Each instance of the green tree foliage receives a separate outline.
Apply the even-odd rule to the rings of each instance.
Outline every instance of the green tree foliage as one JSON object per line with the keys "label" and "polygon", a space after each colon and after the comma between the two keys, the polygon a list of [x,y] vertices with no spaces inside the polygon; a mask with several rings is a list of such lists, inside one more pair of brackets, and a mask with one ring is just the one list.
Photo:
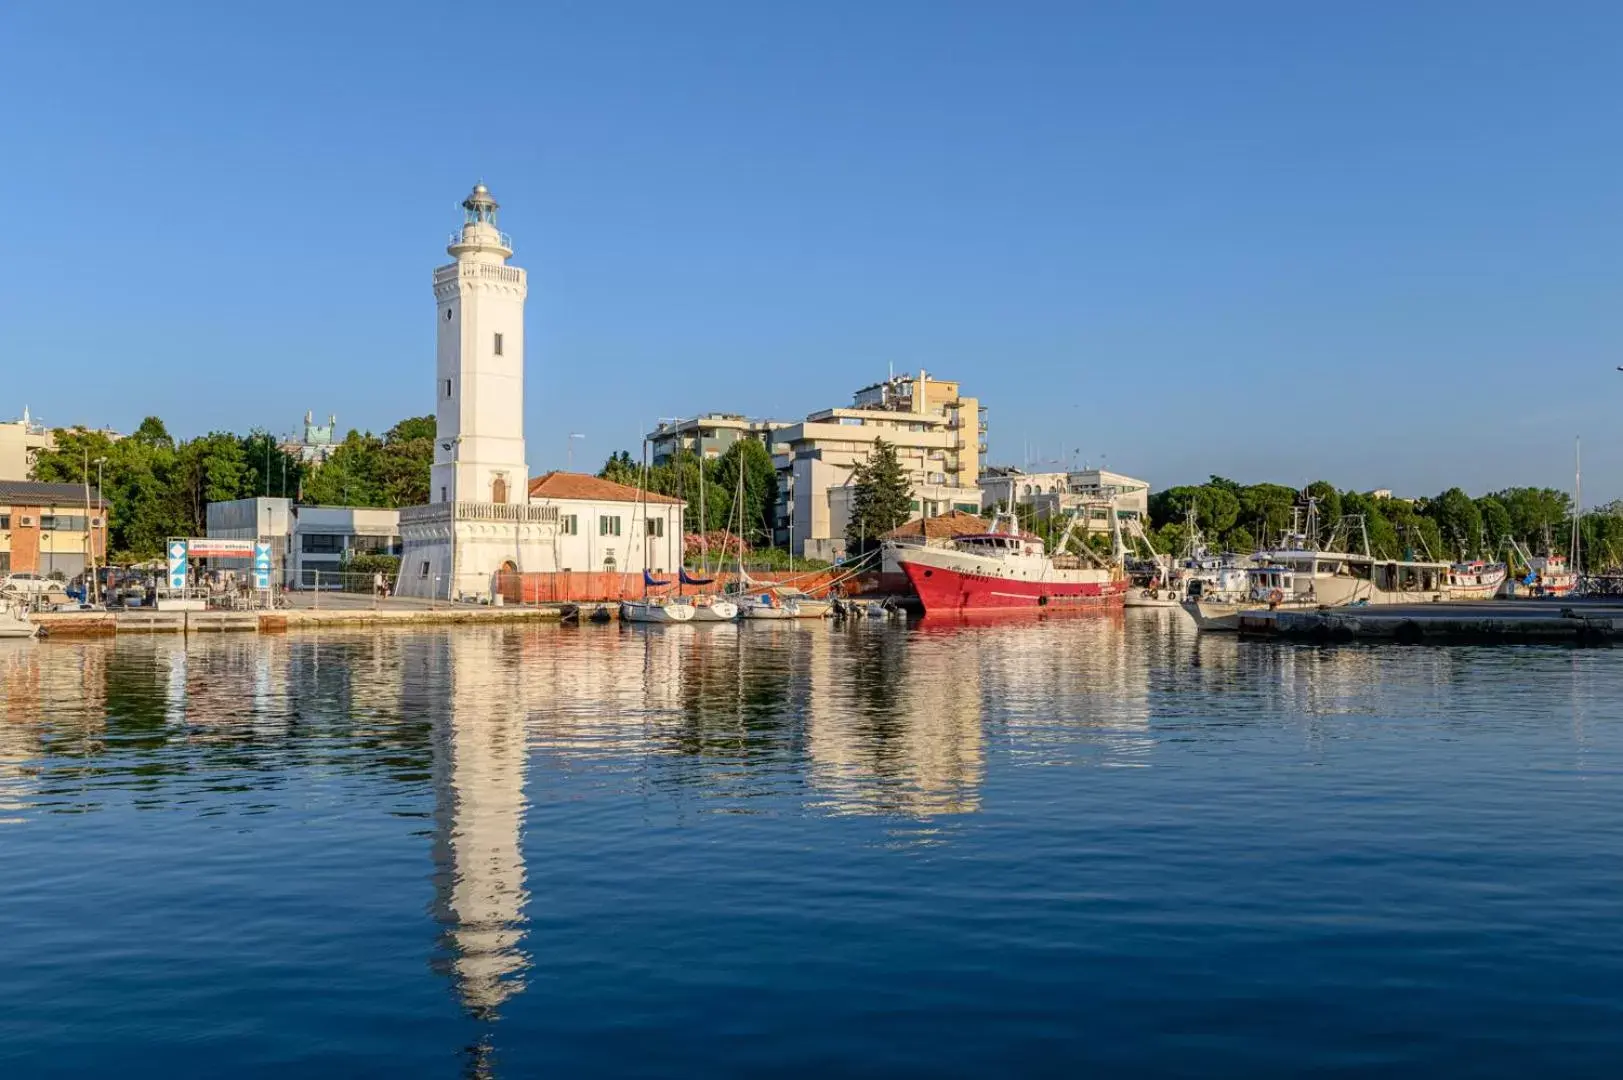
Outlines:
{"label": "green tree foliage", "polygon": [[[1237,523],[1257,538],[1278,537],[1292,526],[1292,511],[1299,501],[1298,493],[1294,488],[1272,483],[1260,483],[1240,489],[1238,495],[1241,505]],[[1250,550],[1224,536],[1225,545],[1229,550],[1242,551]],[[1321,502],[1320,523],[1327,528],[1337,515],[1325,515]]]}
{"label": "green tree foliage", "polygon": [[416,417],[397,423],[382,440],[353,432],[327,463],[310,471],[301,460],[284,452],[269,433],[259,430],[243,436],[221,431],[177,442],[158,417],[147,417],[128,438],[113,440],[99,432],[60,430],[55,433],[56,449],[39,454],[33,476],[39,481],[82,483],[88,457],[91,484],[96,484],[96,459],[106,458],[101,470],[109,511],[109,551],[116,562],[136,561],[160,556],[168,537],[204,535],[208,503],[268,495],[294,497],[303,489],[305,502],[328,502],[339,505],[405,506],[426,502],[433,451],[434,418]]}
{"label": "green tree foliage", "polygon": [[[1194,506],[1197,523],[1209,547],[1241,552],[1276,542],[1293,525],[1293,511],[1311,497],[1317,504],[1320,543],[1362,552],[1366,536],[1371,553],[1381,559],[1494,557],[1509,536],[1536,552],[1550,546],[1563,551],[1570,536],[1572,509],[1568,495],[1555,489],[1511,488],[1474,499],[1460,488],[1451,488],[1431,498],[1415,501],[1391,498],[1376,499],[1369,493],[1338,491],[1329,481],[1316,481],[1301,490],[1272,483],[1245,485],[1215,475],[1206,484],[1175,487],[1153,493],[1148,502],[1154,543],[1163,552],[1182,552],[1187,542],[1184,525],[1186,509]],[[1586,516],[1582,534],[1592,567],[1597,559],[1623,559],[1623,508],[1614,514],[1601,509]]]}
{"label": "green tree foliage", "polygon": [[[304,485],[304,501],[313,505],[397,507],[423,505],[431,500],[430,479],[434,453],[434,418],[426,416],[404,419],[390,428],[383,437],[351,430],[325,461],[309,473]],[[516,501],[526,493],[509,492],[509,500]]]}
{"label": "green tree foliage", "polygon": [[876,439],[866,460],[854,469],[852,479],[853,494],[851,516],[846,529],[847,551],[860,556],[877,545],[882,535],[907,521],[911,515],[911,485],[899,462],[894,447],[883,439]]}
{"label": "green tree foliage", "polygon": [[[430,482],[436,433],[435,417],[428,415],[401,420],[385,433],[377,469],[377,479],[382,491],[383,505],[394,507],[419,506],[430,502]],[[510,493],[510,500],[517,501],[527,493]]]}
{"label": "green tree foliage", "polygon": [[1155,493],[1150,500],[1150,512],[1152,523],[1158,526],[1184,522],[1190,505],[1195,506],[1197,526],[1210,537],[1220,537],[1234,526],[1240,515],[1241,503],[1228,481],[1222,481],[1220,485],[1182,486]]}
{"label": "green tree foliage", "polygon": [[631,486],[638,486],[641,481],[641,469],[638,463],[633,460],[629,452],[622,450],[611,454],[598,474],[600,478]]}
{"label": "green tree foliage", "polygon": [[[1422,512],[1437,525],[1444,550],[1438,557],[1475,557],[1484,550],[1485,532],[1482,512],[1476,503],[1461,489],[1455,486],[1426,501]],[[1490,551],[1492,542],[1487,541]]]}
{"label": "green tree foliage", "polygon": [[[766,446],[756,439],[740,439],[717,458],[702,461],[689,450],[679,451],[668,460],[647,469],[646,486],[650,492],[682,498],[686,501],[685,528],[691,532],[739,529],[740,514],[734,505],[740,471],[744,479],[743,536],[752,546],[763,547],[771,544],[778,494],[776,473]],[[644,484],[643,467],[624,450],[611,454],[597,476],[633,487]],[[702,488],[704,521],[700,520]]]}
{"label": "green tree foliage", "polygon": [[1570,517],[1572,509],[1570,497],[1564,492],[1546,488],[1511,488],[1493,493],[1492,497],[1504,506],[1509,518],[1511,534],[1534,550],[1543,550],[1547,533],[1554,543],[1562,536],[1563,527]]}
{"label": "green tree foliage", "polygon": [[1497,551],[1507,538],[1512,535],[1512,526],[1510,516],[1503,503],[1493,496],[1484,496],[1474,500],[1480,513],[1487,552]]}
{"label": "green tree foliage", "polygon": [[755,439],[740,439],[728,448],[714,463],[714,482],[723,491],[728,492],[729,505],[738,485],[739,474],[743,473],[745,537],[757,543],[770,543],[774,527],[778,497],[778,478],[769,452],[763,443]]}

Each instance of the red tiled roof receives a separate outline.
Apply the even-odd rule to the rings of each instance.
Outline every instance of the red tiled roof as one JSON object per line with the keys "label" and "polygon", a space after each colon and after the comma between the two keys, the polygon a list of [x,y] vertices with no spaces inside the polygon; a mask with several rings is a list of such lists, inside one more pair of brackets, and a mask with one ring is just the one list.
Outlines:
{"label": "red tiled roof", "polygon": [[976,515],[954,509],[949,513],[926,519],[922,518],[912,520],[885,534],[885,539],[897,539],[921,537],[925,539],[947,539],[960,536],[981,534],[989,531],[990,525],[988,521]]}
{"label": "red tiled roof", "polygon": [[[541,499],[573,500],[607,502],[641,502],[645,495],[637,488],[589,475],[560,471],[552,471],[531,480],[528,493],[532,500]],[[649,492],[645,500],[651,504],[679,504],[683,501],[670,496]]]}

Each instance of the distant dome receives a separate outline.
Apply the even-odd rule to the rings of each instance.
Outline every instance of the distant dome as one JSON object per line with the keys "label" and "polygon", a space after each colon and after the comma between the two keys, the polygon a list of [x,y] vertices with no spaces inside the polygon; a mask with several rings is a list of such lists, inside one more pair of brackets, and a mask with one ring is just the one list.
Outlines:
{"label": "distant dome", "polygon": [[474,187],[469,197],[464,201],[463,205],[467,210],[484,209],[497,209],[499,205],[484,184],[480,183]]}

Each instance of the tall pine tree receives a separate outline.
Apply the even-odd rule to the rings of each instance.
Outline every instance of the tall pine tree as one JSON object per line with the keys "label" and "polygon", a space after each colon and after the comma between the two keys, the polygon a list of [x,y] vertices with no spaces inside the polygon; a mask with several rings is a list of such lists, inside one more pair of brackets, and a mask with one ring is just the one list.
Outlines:
{"label": "tall pine tree", "polygon": [[877,547],[883,534],[906,522],[911,517],[911,484],[899,461],[894,447],[882,439],[876,439],[867,460],[854,467],[852,511],[846,532],[847,554],[860,556]]}

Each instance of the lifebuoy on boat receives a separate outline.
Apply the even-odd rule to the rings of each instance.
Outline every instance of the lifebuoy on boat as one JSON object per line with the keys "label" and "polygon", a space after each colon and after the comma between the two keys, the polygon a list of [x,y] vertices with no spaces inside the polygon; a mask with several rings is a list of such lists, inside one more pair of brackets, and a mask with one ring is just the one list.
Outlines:
{"label": "lifebuoy on boat", "polygon": [[1276,588],[1269,592],[1267,599],[1271,605],[1276,605],[1283,601],[1284,595],[1280,589]]}

